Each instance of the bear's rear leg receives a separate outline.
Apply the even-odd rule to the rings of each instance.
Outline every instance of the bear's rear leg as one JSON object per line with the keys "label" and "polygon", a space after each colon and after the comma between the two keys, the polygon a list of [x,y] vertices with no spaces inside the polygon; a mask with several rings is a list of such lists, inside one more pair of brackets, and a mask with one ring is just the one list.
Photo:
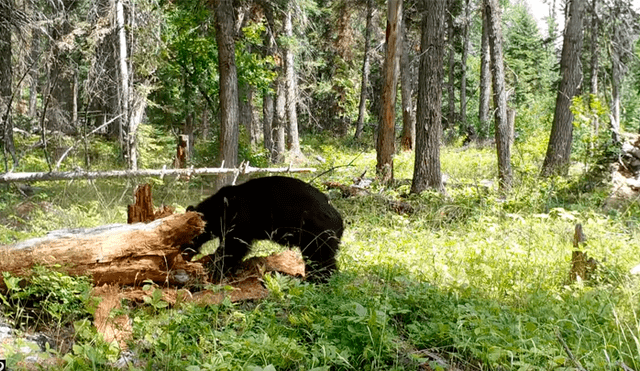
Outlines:
{"label": "bear's rear leg", "polygon": [[207,265],[211,277],[215,280],[220,280],[232,272],[233,269],[240,265],[243,259],[248,253],[250,249],[250,241],[246,242],[229,236],[223,241],[221,241],[220,245],[214,254],[210,255],[210,261]]}
{"label": "bear's rear leg", "polygon": [[339,240],[331,233],[325,232],[317,236],[310,236],[313,238],[305,242],[301,248],[302,255],[305,259],[305,272],[310,281],[325,283],[337,268],[336,259],[336,254],[338,250]]}

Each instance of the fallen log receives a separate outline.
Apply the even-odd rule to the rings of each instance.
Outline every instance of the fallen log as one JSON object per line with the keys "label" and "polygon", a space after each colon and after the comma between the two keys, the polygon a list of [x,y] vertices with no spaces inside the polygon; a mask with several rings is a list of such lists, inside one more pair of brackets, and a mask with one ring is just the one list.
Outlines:
{"label": "fallen log", "polygon": [[244,165],[237,169],[233,168],[207,168],[173,169],[154,169],[132,170],[92,171],[87,171],[80,169],[76,171],[56,172],[34,172],[6,173],[0,174],[0,183],[47,181],[82,179],[117,178],[146,177],[180,176],[189,178],[195,175],[209,175],[232,174],[236,175],[254,173],[290,173],[315,172],[315,168],[293,168],[289,167],[275,168],[258,168],[247,165]]}
{"label": "fallen log", "polygon": [[17,276],[26,275],[35,264],[61,269],[71,275],[91,275],[96,285],[104,284],[137,285],[148,279],[163,284],[184,284],[192,280],[206,277],[202,263],[184,261],[180,252],[180,246],[189,242],[204,230],[204,222],[197,212],[188,212],[183,214],[174,214],[147,224],[143,223],[129,224],[115,224],[86,229],[85,228],[55,231],[41,238],[37,238],[6,246],[0,246],[0,270]]}

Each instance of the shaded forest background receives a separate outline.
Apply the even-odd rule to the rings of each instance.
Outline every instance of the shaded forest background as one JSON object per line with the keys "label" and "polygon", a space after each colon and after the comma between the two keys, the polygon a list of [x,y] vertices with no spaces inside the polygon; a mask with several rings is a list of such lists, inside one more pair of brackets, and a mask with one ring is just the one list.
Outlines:
{"label": "shaded forest background", "polygon": [[[496,135],[497,120],[508,119],[510,142],[533,139],[545,146],[562,104],[569,117],[569,153],[594,157],[599,150],[609,150],[618,143],[620,131],[639,131],[640,65],[638,61],[638,17],[629,0],[553,1],[549,15],[538,25],[526,3],[460,0],[440,2],[321,1],[100,1],[37,1],[1,0],[0,5],[0,104],[4,171],[43,171],[99,168],[101,161],[95,149],[97,135],[112,144],[111,153],[124,169],[171,167],[174,153],[159,153],[159,148],[184,136],[191,165],[235,167],[242,160],[257,166],[303,159],[298,134],[326,132],[339,136],[353,136],[352,146],[375,144],[389,136],[404,150],[415,149],[416,128],[441,126],[440,144],[490,143]],[[438,3],[444,7],[444,23],[436,25],[442,32],[442,78],[436,83],[442,102],[418,104],[420,75],[433,76],[434,71],[421,71],[420,61],[430,50],[420,46],[432,5]],[[482,30],[488,30],[486,9],[492,9],[500,34],[504,98],[492,97],[489,66],[489,48]],[[562,63],[567,16],[572,8],[580,19],[570,40],[579,55],[569,63]],[[416,116],[416,111],[427,105],[441,116],[432,122]],[[391,30],[397,32],[396,55],[384,54]],[[569,73],[574,75],[574,89],[570,94],[562,90],[562,75]],[[386,70],[393,71],[392,95],[384,95]],[[38,168],[25,169],[25,157],[38,156]],[[390,130],[378,132],[383,126],[385,111],[392,114]],[[386,148],[388,162],[396,149],[393,145]],[[388,18],[392,11],[399,12],[397,19]],[[25,140],[38,133],[38,141]],[[437,180],[427,185],[437,188]]]}

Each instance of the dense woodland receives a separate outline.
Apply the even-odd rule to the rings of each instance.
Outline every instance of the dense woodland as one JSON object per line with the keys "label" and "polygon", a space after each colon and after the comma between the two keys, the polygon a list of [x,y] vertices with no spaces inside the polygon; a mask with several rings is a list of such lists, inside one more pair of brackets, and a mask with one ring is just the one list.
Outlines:
{"label": "dense woodland", "polygon": [[[214,175],[216,168],[317,168],[315,174],[290,174],[326,191],[346,225],[338,260],[339,272],[326,284],[315,284],[276,273],[266,274],[261,281],[270,293],[263,300],[203,305],[166,297],[167,284],[144,282],[144,300],[122,298],[110,318],[128,316],[127,341],[108,341],[91,323],[96,320],[95,286],[89,277],[67,275],[61,266],[35,266],[28,276],[15,276],[0,268],[0,331],[5,322],[17,331],[46,333],[49,340],[34,357],[0,342],[0,360],[7,359],[10,369],[44,369],[291,370],[640,370],[640,257],[640,17],[630,0],[550,0],[548,16],[535,20],[531,4],[516,0],[273,0],[179,0],[0,0],[0,131],[3,153],[0,177],[0,244],[8,245],[61,228],[90,227],[124,222],[131,194],[138,184],[152,184],[156,206],[171,206],[178,214],[225,184],[246,179],[230,173]],[[233,290],[192,282],[182,288],[192,296],[206,288],[216,292]],[[161,169],[208,168],[186,176],[166,176]],[[282,251],[276,244],[259,244],[256,255]]]}
{"label": "dense woodland", "polygon": [[[261,164],[290,162],[303,157],[299,133],[328,132],[338,136],[355,136],[355,143],[374,143],[378,152],[377,175],[385,181],[393,179],[393,157],[396,150],[417,150],[412,192],[442,187],[438,148],[442,143],[496,141],[500,183],[505,190],[512,184],[511,150],[514,140],[525,140],[534,136],[550,138],[542,174],[566,174],[575,143],[605,136],[619,144],[621,130],[638,130],[637,94],[640,89],[637,54],[638,18],[629,1],[552,2],[543,22],[537,23],[525,2],[467,1],[434,2],[316,1],[256,1],[106,2],[92,1],[50,2],[3,0],[1,4],[2,137],[4,172],[21,170],[21,159],[34,149],[42,150],[47,166],[41,170],[94,167],[88,148],[92,137],[99,135],[117,144],[122,167],[133,169],[158,166],[157,157],[140,159],[141,147],[149,147],[158,134],[188,137],[188,152],[200,165],[234,167],[241,161],[261,157]],[[62,161],[69,153],[53,139],[60,135],[74,137],[76,161]],[[37,133],[42,137],[36,146],[18,146],[15,137]]]}

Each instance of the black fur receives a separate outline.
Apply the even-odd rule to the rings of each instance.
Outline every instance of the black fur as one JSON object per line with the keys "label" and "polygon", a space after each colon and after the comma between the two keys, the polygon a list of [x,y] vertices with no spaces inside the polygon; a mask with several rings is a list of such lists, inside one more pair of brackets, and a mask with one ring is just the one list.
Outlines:
{"label": "black fur", "polygon": [[202,214],[206,224],[204,233],[194,239],[193,244],[183,247],[183,254],[190,258],[197,253],[204,243],[214,238],[220,238],[220,245],[213,257],[215,270],[224,274],[238,265],[249,252],[254,240],[271,240],[285,246],[299,246],[306,263],[307,276],[316,281],[325,281],[336,268],[336,255],[344,228],[342,218],[337,210],[329,204],[327,196],[309,184],[293,178],[279,176],[251,179],[241,185],[224,187],[216,193],[195,206],[189,206],[186,211],[196,211]]}

